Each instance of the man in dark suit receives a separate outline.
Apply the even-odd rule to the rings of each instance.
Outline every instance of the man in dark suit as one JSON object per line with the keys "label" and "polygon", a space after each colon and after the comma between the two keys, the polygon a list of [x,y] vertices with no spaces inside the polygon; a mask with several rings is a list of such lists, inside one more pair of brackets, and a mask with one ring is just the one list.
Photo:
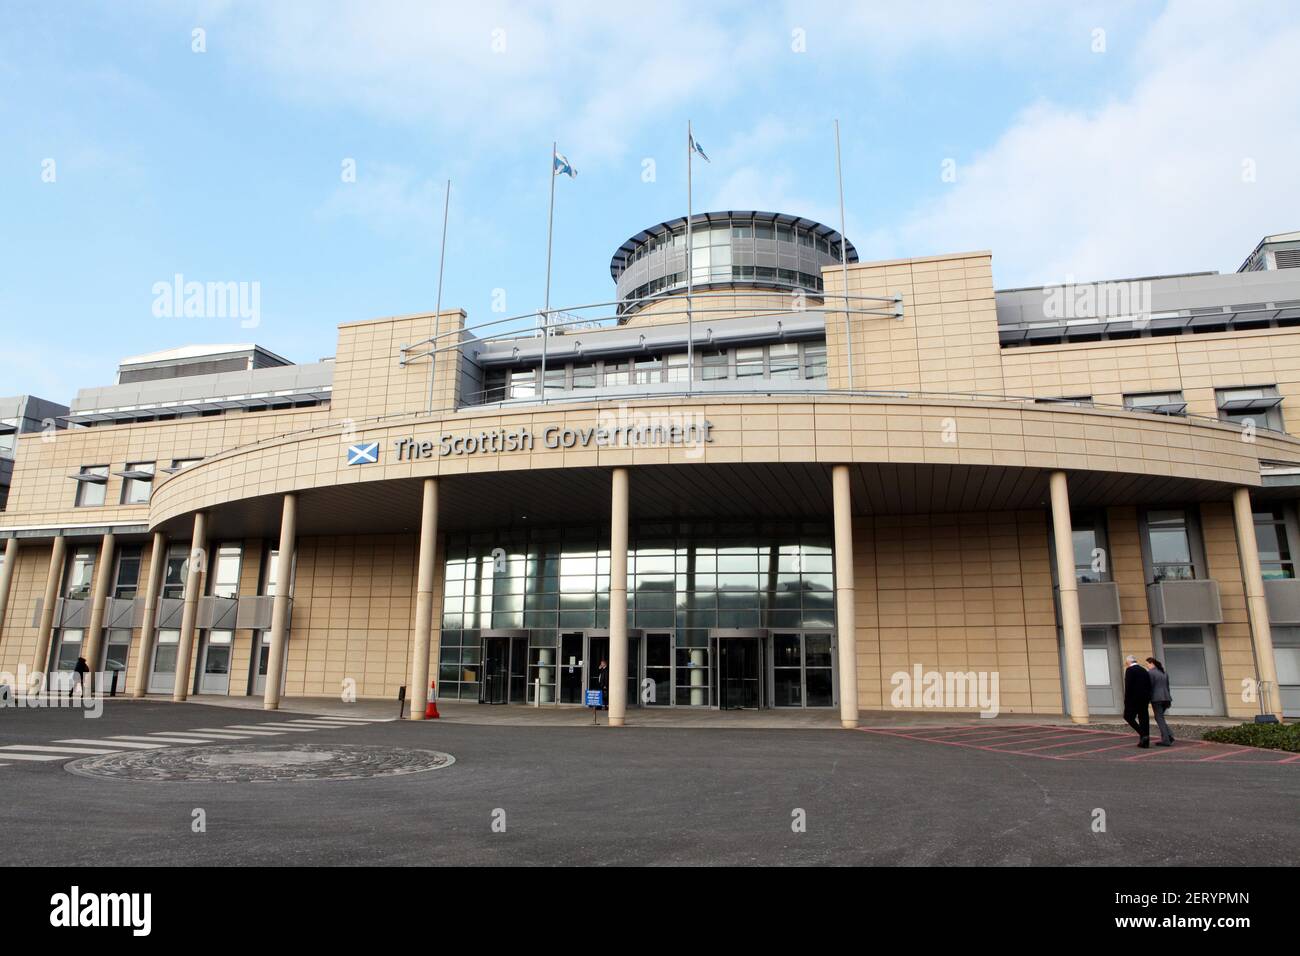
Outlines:
{"label": "man in dark suit", "polygon": [[1137,746],[1141,748],[1149,748],[1149,708],[1151,701],[1152,686],[1150,676],[1146,668],[1139,664],[1135,656],[1129,654],[1126,658],[1124,686],[1124,719],[1138,734],[1140,739]]}

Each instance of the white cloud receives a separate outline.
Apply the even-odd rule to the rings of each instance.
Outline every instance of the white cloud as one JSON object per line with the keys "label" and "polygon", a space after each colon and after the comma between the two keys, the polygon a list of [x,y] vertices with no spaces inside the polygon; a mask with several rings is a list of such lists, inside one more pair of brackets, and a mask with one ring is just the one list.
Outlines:
{"label": "white cloud", "polygon": [[745,66],[782,39],[736,2],[703,14],[685,0],[663,0],[646,9],[589,0],[575,0],[544,6],[509,0],[468,4],[433,4],[419,0],[372,0],[366,3],[282,1],[271,4],[232,3],[210,13],[209,49],[228,48],[242,63],[273,78],[275,91],[322,108],[352,108],[397,124],[422,127],[441,135],[478,145],[557,135],[590,162],[622,153],[630,132],[653,116],[699,98],[703,91],[724,97],[745,83]]}
{"label": "white cloud", "polygon": [[[990,148],[960,165],[956,184],[934,186],[938,197],[919,206],[899,224],[866,237],[864,257],[889,257],[971,249],[993,249],[995,280],[1003,286],[1061,281],[1067,274],[1081,280],[1207,269],[1234,270],[1262,234],[1300,227],[1300,89],[1281,66],[1300,62],[1300,23],[1283,7],[1179,3],[1165,11],[1139,46],[1130,93],[1094,110],[1073,110],[1045,101],[1027,108]],[[1247,162],[1255,164],[1256,182],[1242,181]]]}
{"label": "white cloud", "polygon": [[355,218],[384,239],[401,239],[416,234],[428,235],[435,226],[440,226],[445,195],[445,183],[417,175],[412,169],[397,165],[359,160],[356,165],[356,182],[340,182],[317,211],[323,219]]}

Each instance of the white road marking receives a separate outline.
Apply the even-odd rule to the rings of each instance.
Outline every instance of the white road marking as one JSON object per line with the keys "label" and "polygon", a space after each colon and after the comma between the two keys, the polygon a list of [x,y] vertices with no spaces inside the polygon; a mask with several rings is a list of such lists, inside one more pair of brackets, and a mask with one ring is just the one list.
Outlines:
{"label": "white road marking", "polygon": [[85,745],[103,745],[114,746],[117,750],[128,749],[156,749],[167,746],[163,744],[127,743],[117,738],[107,738],[103,739],[66,739],[55,742],[59,743]]}
{"label": "white road marking", "polygon": [[278,727],[277,735],[289,730],[290,734],[310,734],[316,727],[295,727],[290,724],[275,721],[266,723],[230,723],[230,730],[235,730],[247,732],[260,731],[264,727]]}
{"label": "white road marking", "polygon": [[67,759],[66,755],[36,754],[12,753],[4,753],[5,760],[39,761],[49,761]]}
{"label": "white road marking", "polygon": [[122,735],[109,738],[110,740],[121,741],[138,741],[146,743],[158,743],[165,744],[178,743],[193,744],[207,741],[197,741],[193,739],[168,736],[163,734],[156,734],[150,736],[128,735]]}
{"label": "white road marking", "polygon": [[121,748],[83,747],[76,747],[41,745],[8,745],[0,749],[5,751],[7,756],[18,756],[18,754],[10,754],[9,751],[45,751],[57,754],[69,754],[98,755],[119,752]]}
{"label": "white road marking", "polygon": [[212,732],[206,732],[178,731],[176,732],[167,732],[169,736],[186,738],[190,738],[198,740],[236,740],[247,739],[246,735],[223,732],[216,733]]}

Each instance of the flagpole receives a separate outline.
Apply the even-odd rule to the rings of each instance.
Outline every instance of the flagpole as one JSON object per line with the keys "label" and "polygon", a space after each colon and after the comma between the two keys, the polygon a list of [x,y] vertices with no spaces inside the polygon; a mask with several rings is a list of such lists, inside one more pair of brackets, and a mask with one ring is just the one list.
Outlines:
{"label": "flagpole", "polygon": [[438,338],[440,330],[440,317],[445,259],[445,252],[449,203],[451,180],[447,182],[444,206],[444,217],[440,255],[440,261],[435,313],[435,321],[434,336],[429,349],[430,365],[428,400],[427,413],[433,413],[434,384],[438,351]]}
{"label": "flagpole", "polygon": [[688,119],[688,208],[686,228],[687,315],[688,323],[688,373],[687,394],[693,394],[694,369],[693,350],[693,272],[692,221],[692,168],[693,134],[691,123]]}
{"label": "flagpole", "polygon": [[849,293],[846,248],[846,237],[845,214],[840,146],[839,121],[835,119],[836,164],[841,218],[841,255],[842,277],[845,305],[845,343],[848,380],[848,386],[851,391],[854,387],[850,317],[849,310]]}
{"label": "flagpole", "polygon": [[548,218],[548,236],[546,278],[544,305],[542,320],[542,354],[538,395],[541,401],[545,402],[545,380],[547,356],[549,316],[549,300],[551,277],[553,220],[556,172],[555,168],[557,143],[553,141],[549,172],[550,182],[550,196]]}

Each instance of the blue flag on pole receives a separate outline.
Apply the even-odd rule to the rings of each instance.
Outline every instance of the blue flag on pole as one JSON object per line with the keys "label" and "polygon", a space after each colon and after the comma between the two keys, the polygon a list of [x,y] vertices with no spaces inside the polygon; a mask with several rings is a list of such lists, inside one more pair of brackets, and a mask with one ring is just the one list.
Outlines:
{"label": "blue flag on pole", "polygon": [[571,179],[576,177],[576,170],[563,155],[556,152],[553,158],[555,175],[567,175]]}
{"label": "blue flag on pole", "polygon": [[688,134],[689,143],[690,149],[696,153],[707,162],[711,162],[709,158],[698,142],[694,138],[692,134]]}

